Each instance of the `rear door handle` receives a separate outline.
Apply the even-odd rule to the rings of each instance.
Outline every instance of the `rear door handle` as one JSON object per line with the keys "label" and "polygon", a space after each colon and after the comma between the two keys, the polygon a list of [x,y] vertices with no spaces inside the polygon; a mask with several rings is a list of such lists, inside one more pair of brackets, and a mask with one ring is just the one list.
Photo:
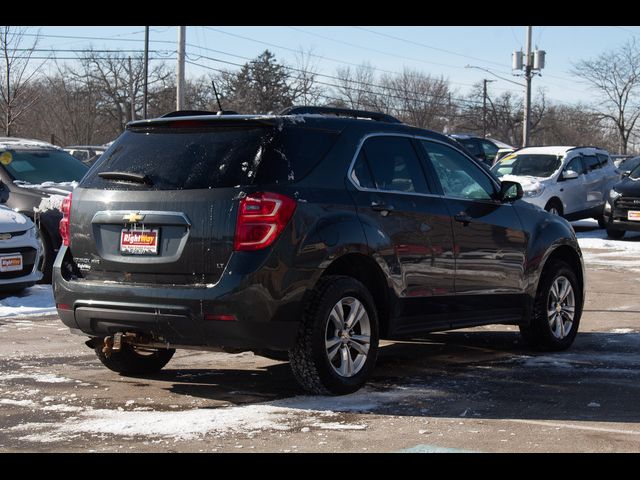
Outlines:
{"label": "rear door handle", "polygon": [[381,212],[388,211],[386,212],[393,211],[394,209],[393,205],[390,205],[384,202],[371,202],[371,207],[374,211]]}
{"label": "rear door handle", "polygon": [[459,214],[454,215],[454,219],[459,222],[463,223],[464,226],[466,226],[471,222],[472,218],[468,214],[464,212],[457,213]]}

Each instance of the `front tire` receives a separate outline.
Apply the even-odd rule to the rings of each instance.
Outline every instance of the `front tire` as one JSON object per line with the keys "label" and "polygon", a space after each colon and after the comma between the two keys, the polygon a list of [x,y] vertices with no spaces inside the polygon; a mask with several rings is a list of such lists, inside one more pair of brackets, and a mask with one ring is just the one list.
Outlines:
{"label": "front tire", "polygon": [[623,238],[626,232],[625,230],[615,230],[608,228],[607,227],[606,231],[608,238],[618,240]]}
{"label": "front tire", "polygon": [[546,211],[554,215],[562,216],[563,212],[562,208],[562,204],[559,201],[555,200],[550,200],[545,207],[545,211]]}
{"label": "front tire", "polygon": [[573,342],[577,333],[582,311],[582,285],[578,281],[575,273],[569,265],[562,261],[554,261],[543,270],[534,304],[531,322],[529,326],[520,326],[521,335],[526,344],[536,349],[547,351],[557,351],[569,348]]}
{"label": "front tire", "polygon": [[300,385],[307,391],[314,394],[324,394],[341,395],[355,392],[364,385],[375,365],[378,347],[378,316],[372,296],[364,285],[351,277],[341,276],[328,276],[319,280],[310,297],[305,310],[295,346],[289,353],[290,363],[294,376]]}
{"label": "front tire", "polygon": [[114,351],[107,357],[102,351],[102,343],[95,347],[96,355],[103,364],[112,371],[125,375],[139,375],[152,374],[161,370],[171,359],[175,352],[175,349],[142,349],[125,344],[122,344],[120,351]]}

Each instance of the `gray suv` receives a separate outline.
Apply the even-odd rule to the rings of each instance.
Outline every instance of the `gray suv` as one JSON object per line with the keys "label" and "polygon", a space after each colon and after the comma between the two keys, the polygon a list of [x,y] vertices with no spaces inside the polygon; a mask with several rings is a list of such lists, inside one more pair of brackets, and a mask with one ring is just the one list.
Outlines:
{"label": "gray suv", "polygon": [[524,193],[524,200],[569,220],[576,220],[586,218],[596,218],[603,229],[605,225],[603,217],[604,206],[608,193],[619,177],[607,151],[594,147],[547,146],[549,147],[526,147],[508,155],[497,162],[491,169],[501,180],[508,180],[521,183]]}

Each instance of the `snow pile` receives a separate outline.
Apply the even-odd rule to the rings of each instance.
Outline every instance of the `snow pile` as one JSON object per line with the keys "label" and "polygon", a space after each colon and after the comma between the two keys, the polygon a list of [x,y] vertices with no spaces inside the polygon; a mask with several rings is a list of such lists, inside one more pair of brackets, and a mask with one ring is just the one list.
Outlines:
{"label": "snow pile", "polygon": [[55,314],[56,310],[51,285],[36,285],[27,289],[20,296],[10,296],[3,298],[0,295],[0,317],[9,317],[18,316]]}

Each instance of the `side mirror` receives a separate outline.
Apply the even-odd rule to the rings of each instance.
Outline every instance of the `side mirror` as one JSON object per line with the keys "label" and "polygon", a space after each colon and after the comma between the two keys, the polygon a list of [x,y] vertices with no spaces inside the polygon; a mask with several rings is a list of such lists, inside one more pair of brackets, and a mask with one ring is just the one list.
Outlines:
{"label": "side mirror", "polygon": [[571,170],[565,170],[562,174],[562,176],[561,176],[563,180],[577,179],[579,177],[579,173],[575,171]]}
{"label": "side mirror", "polygon": [[521,199],[523,196],[523,190],[521,184],[517,182],[509,181],[502,181],[499,196],[499,200],[502,202],[512,202]]}

